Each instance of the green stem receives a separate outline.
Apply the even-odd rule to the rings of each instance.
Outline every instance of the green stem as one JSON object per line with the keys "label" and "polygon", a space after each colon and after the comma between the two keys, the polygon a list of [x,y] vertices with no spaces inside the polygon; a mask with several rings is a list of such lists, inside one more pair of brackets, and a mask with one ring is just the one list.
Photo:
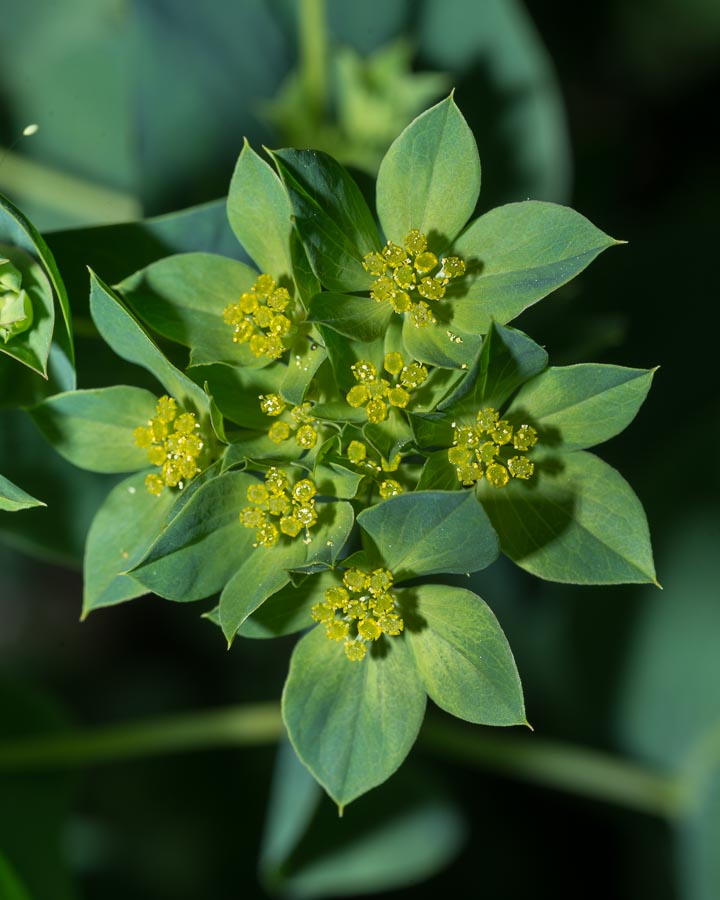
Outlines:
{"label": "green stem", "polygon": [[626,808],[670,819],[678,817],[687,809],[689,800],[687,787],[681,778],[652,771],[634,763],[601,752],[530,736],[522,738],[473,731],[437,721],[427,721],[422,733],[424,744],[437,753],[487,770],[541,786],[607,802],[613,802]]}
{"label": "green stem", "polygon": [[[470,764],[494,773],[596,800],[615,803],[626,808],[670,819],[683,815],[692,799],[691,786],[678,777],[661,774],[601,752],[533,737],[502,736],[475,729],[471,731],[460,725],[429,720],[422,730],[422,744],[440,756]],[[279,706],[272,702],[164,718],[122,726],[80,730],[66,734],[11,739],[0,743],[0,771],[25,771],[70,768],[187,751],[272,744],[284,733]]]}
{"label": "green stem", "polygon": [[327,75],[328,59],[328,38],[326,20],[325,0],[300,0],[299,11],[299,24],[300,72],[309,108],[316,121],[323,121],[326,117],[328,102],[328,80]]}
{"label": "green stem", "polygon": [[72,767],[202,749],[270,744],[276,742],[284,731],[278,705],[273,702],[163,718],[128,725],[79,730],[71,733],[13,739],[0,743],[0,770],[22,771]]}
{"label": "green stem", "polygon": [[53,169],[10,151],[0,149],[0,190],[50,209],[71,215],[74,220],[87,224],[99,223],[106,224],[136,220],[141,217],[141,208],[137,199],[129,195]]}

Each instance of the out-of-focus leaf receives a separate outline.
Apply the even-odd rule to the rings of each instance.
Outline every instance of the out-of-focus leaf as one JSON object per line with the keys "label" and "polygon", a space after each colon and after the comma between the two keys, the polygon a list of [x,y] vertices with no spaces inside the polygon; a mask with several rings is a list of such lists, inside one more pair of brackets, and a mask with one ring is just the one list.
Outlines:
{"label": "out-of-focus leaf", "polygon": [[0,510],[12,511],[41,506],[45,506],[46,504],[30,495],[7,479],[0,475]]}
{"label": "out-of-focus leaf", "polygon": [[458,850],[465,834],[464,824],[456,807],[425,771],[406,767],[381,790],[355,802],[351,814],[340,825],[334,810],[322,799],[315,782],[288,745],[282,745],[278,755],[261,858],[261,873],[269,889],[283,897],[300,898],[357,895],[409,886],[429,876],[448,863]]}

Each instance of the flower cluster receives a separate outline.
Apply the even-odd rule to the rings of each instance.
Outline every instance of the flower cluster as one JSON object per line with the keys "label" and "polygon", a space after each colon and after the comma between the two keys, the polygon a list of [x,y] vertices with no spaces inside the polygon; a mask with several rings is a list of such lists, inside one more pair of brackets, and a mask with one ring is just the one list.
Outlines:
{"label": "flower cluster", "polygon": [[508,457],[502,453],[512,448],[519,451],[529,451],[537,442],[537,432],[525,423],[515,428],[506,420],[499,418],[499,413],[490,407],[478,411],[475,425],[454,425],[454,445],[448,450],[448,460],[455,465],[458,479],[464,485],[472,485],[484,477],[493,487],[502,488],[508,484],[511,477],[528,480],[534,472],[534,465],[525,455]]}
{"label": "flower cluster", "polygon": [[[312,449],[317,441],[318,433],[314,424],[316,420],[312,415],[312,404],[307,401],[298,406],[294,406],[289,409],[289,420],[279,420],[273,423],[268,432],[269,437],[275,444],[280,444],[287,440],[293,435],[299,447],[306,450]],[[277,393],[259,396],[261,412],[270,417],[279,417],[288,410],[288,403]]]}
{"label": "flower cluster", "polygon": [[[372,251],[363,258],[363,266],[368,273],[377,277],[371,288],[371,297],[378,302],[388,302],[396,313],[411,313],[414,324],[418,327],[436,323],[427,300],[436,301],[444,298],[449,280],[462,276],[465,272],[465,263],[461,258],[453,256],[440,259],[427,248],[427,237],[417,229],[413,229],[406,235],[402,246],[389,241],[381,252]],[[417,299],[418,295],[425,300]]]}
{"label": "flower cluster", "polygon": [[[304,531],[306,541],[309,540],[308,530],[318,521],[315,506],[316,486],[311,479],[301,479],[291,486],[289,478],[284,471],[272,466],[265,475],[265,484],[254,484],[247,488],[247,499],[252,505],[240,511],[240,521],[246,527],[256,529],[256,546],[272,547],[278,543],[280,533],[294,538]],[[279,519],[278,526],[273,522],[272,518]]]}
{"label": "flower cluster", "polygon": [[163,396],[158,399],[155,417],[149,420],[147,426],[140,426],[133,431],[136,445],[146,450],[150,463],[161,468],[159,473],[149,473],[145,480],[145,484],[149,492],[157,496],[161,494],[164,486],[183,488],[184,482],[195,476],[200,470],[197,459],[204,446],[201,436],[197,433],[199,426],[193,413],[179,412],[176,401],[168,396]]}
{"label": "flower cluster", "polygon": [[360,661],[365,657],[368,643],[379,639],[381,635],[396,636],[404,629],[404,622],[398,612],[397,601],[391,590],[393,583],[393,576],[387,569],[378,568],[369,574],[356,567],[347,569],[343,577],[343,586],[332,587],[325,591],[325,600],[313,606],[311,612],[313,620],[325,624],[327,637],[332,640],[345,642],[345,653],[351,661]]}
{"label": "flower cluster", "polygon": [[261,274],[250,291],[242,294],[239,301],[226,307],[224,311],[224,322],[233,327],[233,341],[237,343],[247,343],[254,356],[258,358],[265,357],[271,360],[280,358],[286,349],[283,343],[283,337],[288,334],[292,326],[292,321],[285,313],[291,299],[288,290],[283,287],[279,287],[269,274]]}
{"label": "flower cluster", "polygon": [[358,383],[350,389],[346,396],[346,402],[355,409],[364,405],[368,420],[372,423],[379,423],[387,418],[389,406],[406,408],[411,400],[411,392],[421,386],[429,375],[425,366],[417,362],[412,362],[406,365],[400,353],[392,352],[385,355],[384,370],[396,378],[393,385],[386,379],[378,376],[377,368],[371,361],[361,360],[351,366],[354,377]]}
{"label": "flower cluster", "polygon": [[389,462],[382,457],[380,463],[376,462],[369,457],[367,445],[363,441],[351,440],[346,451],[347,459],[355,466],[366,470],[378,480],[379,495],[383,500],[404,492],[399,482],[393,479],[383,477],[383,473],[397,471],[402,457],[398,454]]}

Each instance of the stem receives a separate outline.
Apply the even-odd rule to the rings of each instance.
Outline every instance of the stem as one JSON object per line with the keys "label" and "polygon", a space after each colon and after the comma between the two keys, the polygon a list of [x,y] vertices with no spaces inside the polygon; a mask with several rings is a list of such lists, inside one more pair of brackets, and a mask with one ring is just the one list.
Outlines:
{"label": "stem", "polygon": [[21,771],[73,767],[156,755],[222,747],[252,746],[273,743],[282,735],[283,729],[279,706],[273,702],[163,718],[128,725],[80,730],[66,734],[11,739],[0,743],[0,770]]}
{"label": "stem", "polygon": [[300,65],[300,73],[309,107],[314,119],[321,122],[326,117],[328,100],[327,64],[328,50],[328,38],[326,20],[325,0],[300,0],[298,29],[299,33]]}
{"label": "stem", "polygon": [[[693,796],[692,785],[679,777],[661,774],[601,752],[533,737],[523,738],[491,734],[436,720],[426,722],[422,732],[422,743],[440,756],[471,764],[485,770],[538,785],[601,801],[612,802],[629,809],[669,819],[677,818],[687,810]],[[80,730],[66,734],[12,739],[0,743],[0,771],[27,771],[67,768],[196,750],[271,744],[278,740],[284,731],[279,706],[273,702],[157,719],[130,725]]]}
{"label": "stem", "polygon": [[597,751],[534,737],[523,738],[492,735],[482,732],[469,732],[455,726],[435,721],[426,723],[422,733],[424,743],[435,752],[485,769],[524,781],[594,799],[615,803],[626,808],[670,819],[678,817],[686,810],[689,801],[687,787],[681,778],[652,771],[634,763]]}
{"label": "stem", "polygon": [[89,224],[95,222],[107,224],[135,220],[141,217],[141,208],[137,199],[127,194],[58,171],[10,151],[0,149],[0,190],[19,195],[26,201],[34,202],[47,208],[69,214],[76,220]]}

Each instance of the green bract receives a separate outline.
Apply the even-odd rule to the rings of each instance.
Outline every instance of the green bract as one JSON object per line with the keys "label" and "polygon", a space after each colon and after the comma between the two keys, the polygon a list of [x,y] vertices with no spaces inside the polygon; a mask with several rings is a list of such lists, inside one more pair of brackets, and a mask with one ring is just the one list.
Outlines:
{"label": "green bract", "polygon": [[[159,388],[135,385],[59,393],[32,408],[35,423],[66,460],[95,472],[132,473],[112,489],[92,524],[86,547],[84,613],[151,592],[180,603],[215,598],[206,617],[220,626],[227,642],[308,632],[295,647],[283,699],[284,722],[298,756],[341,807],[385,780],[399,767],[419,733],[428,696],[445,711],[469,722],[503,726],[526,723],[520,680],[509,646],[490,608],[472,592],[441,582],[491,565],[501,551],[533,575],[557,581],[596,584],[655,580],[647,526],[641,505],[621,476],[587,449],[613,437],[633,420],[649,388],[653,372],[592,363],[553,369],[543,348],[507,322],[572,278],[614,241],[570,209],[533,200],[492,210],[469,224],[480,191],[480,165],[473,135],[451,97],[416,118],[396,140],[381,163],[377,185],[377,221],[351,176],[330,155],[310,150],[279,149],[269,154],[277,172],[245,144],[226,201],[229,222],[252,265],[198,251],[164,258],[124,278],[113,290],[92,274],[90,310],[99,333],[117,355],[151,373]],[[0,482],[7,503],[34,502]]]}

